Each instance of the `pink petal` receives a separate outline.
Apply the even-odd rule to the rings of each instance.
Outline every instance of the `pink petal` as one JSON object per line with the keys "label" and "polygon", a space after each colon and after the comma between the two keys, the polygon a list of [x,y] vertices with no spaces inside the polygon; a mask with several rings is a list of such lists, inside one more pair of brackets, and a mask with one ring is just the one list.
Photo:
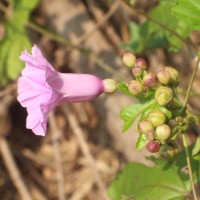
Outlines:
{"label": "pink petal", "polygon": [[46,132],[47,121],[49,112],[58,105],[62,103],[83,101],[92,99],[100,94],[105,91],[104,85],[102,80],[97,77],[93,75],[85,74],[63,74],[55,71],[51,64],[45,59],[40,50],[36,45],[32,49],[32,54],[29,54],[26,50],[21,54],[20,59],[26,62],[26,66],[22,72],[22,76],[18,80],[18,100],[22,106],[27,108],[28,115],[27,118],[26,127],[32,130],[36,135],[40,135],[44,136]]}
{"label": "pink petal", "polygon": [[102,93],[104,90],[104,86],[102,80],[101,80],[97,77],[93,75],[85,74],[69,74],[57,73],[59,74],[53,76],[53,74],[49,73],[48,75],[47,82],[50,87],[61,94],[63,94],[63,100],[59,103],[68,102],[78,102],[83,101],[90,100]]}

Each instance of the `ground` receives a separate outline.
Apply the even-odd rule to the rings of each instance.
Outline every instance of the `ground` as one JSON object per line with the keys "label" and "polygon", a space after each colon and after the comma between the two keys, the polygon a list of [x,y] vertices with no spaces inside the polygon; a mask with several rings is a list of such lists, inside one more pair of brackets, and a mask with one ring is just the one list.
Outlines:
{"label": "ground", "polygon": [[[121,130],[123,124],[119,117],[120,109],[137,101],[118,92],[112,95],[103,94],[90,102],[72,104],[57,107],[49,118],[50,123],[46,136],[41,138],[25,128],[26,112],[16,100],[16,81],[0,91],[0,134],[1,138],[0,175],[0,200],[34,199],[39,200],[54,199],[87,200],[97,200],[108,199],[106,190],[118,173],[126,163],[134,161],[152,165],[145,157],[150,154],[145,150],[137,151],[134,146],[138,136],[135,126],[122,135]],[[40,47],[48,59],[56,69],[63,72],[84,73],[94,74],[103,79],[108,78],[118,79],[118,76],[126,77],[125,80],[131,80],[131,72],[122,64],[121,57],[122,50],[120,46],[122,42],[126,42],[130,39],[128,24],[133,19],[142,21],[143,19],[135,15],[123,4],[111,3],[107,1],[63,0],[42,0],[32,15],[32,20],[47,28],[51,31],[69,40],[79,48],[71,48],[57,42],[47,35],[39,33],[31,27],[27,28],[31,41]],[[182,52],[175,54],[159,49],[144,54],[153,72],[165,65],[175,65],[185,80],[181,82],[181,87],[186,88],[193,66],[193,61],[188,53],[187,47],[183,46]],[[137,6],[147,11],[156,5],[157,1],[150,3],[146,1],[139,1]],[[193,98],[190,103],[190,107],[196,112],[200,111],[198,98]],[[194,85],[194,90],[199,93],[199,81],[200,73],[197,71],[197,78]],[[81,47],[89,48],[93,54],[86,54],[80,51]],[[197,32],[192,35],[194,41],[199,42]],[[194,132],[190,138],[190,142],[196,137]]]}

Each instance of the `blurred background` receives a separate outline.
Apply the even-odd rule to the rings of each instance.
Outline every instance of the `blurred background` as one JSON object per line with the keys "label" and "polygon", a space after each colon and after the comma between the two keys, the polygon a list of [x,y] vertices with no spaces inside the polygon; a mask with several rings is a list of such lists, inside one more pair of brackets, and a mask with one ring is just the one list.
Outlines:
{"label": "blurred background", "polygon": [[[26,129],[25,125],[27,113],[16,100],[17,90],[16,82],[24,66],[23,62],[18,59],[24,49],[30,51],[33,44],[38,45],[50,63],[60,72],[87,73],[96,75],[101,79],[112,78],[118,81],[122,80],[128,83],[132,78],[131,71],[122,64],[121,56],[125,50],[133,51],[138,56],[146,59],[151,71],[155,71],[164,66],[172,66],[178,69],[182,78],[180,85],[180,96],[184,97],[194,64],[194,57],[192,49],[170,35],[157,24],[152,25],[148,18],[148,15],[160,20],[163,24],[168,23],[171,16],[165,6],[171,6],[170,1],[148,0],[127,1],[132,5],[134,2],[134,9],[124,1],[118,0],[22,0],[0,0],[0,144],[0,200],[6,200],[33,199],[38,200],[55,199],[84,200],[98,200],[107,199],[107,189],[113,180],[126,163],[134,161],[149,165],[153,164],[145,157],[149,155],[146,150],[136,151],[135,145],[138,135],[134,127],[122,135],[121,130],[123,123],[120,119],[119,114],[122,108],[137,101],[118,92],[112,95],[103,94],[93,101],[60,106],[56,108],[51,116],[48,131],[45,137],[36,136],[31,131]],[[198,46],[200,43],[200,35],[198,31],[190,31],[182,24],[173,23],[170,28],[176,30]],[[195,113],[199,113],[199,80],[200,74],[198,70],[193,87],[193,95],[190,99],[189,106]],[[198,130],[192,129],[189,139],[192,144],[196,136]]]}

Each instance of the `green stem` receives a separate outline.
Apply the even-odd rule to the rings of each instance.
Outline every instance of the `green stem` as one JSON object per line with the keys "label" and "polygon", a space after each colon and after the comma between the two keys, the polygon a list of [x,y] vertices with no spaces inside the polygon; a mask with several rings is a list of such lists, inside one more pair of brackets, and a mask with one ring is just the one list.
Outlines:
{"label": "green stem", "polygon": [[192,188],[193,196],[194,196],[194,200],[198,200],[197,197],[196,191],[195,188],[193,176],[191,164],[190,159],[188,148],[188,146],[185,133],[182,133],[182,138],[184,147],[186,154],[186,159],[189,172],[190,180]]}
{"label": "green stem", "polygon": [[189,87],[188,87],[184,103],[183,102],[183,107],[181,111],[182,113],[184,111],[188,102],[190,95],[190,94],[192,87],[195,76],[198,69],[198,67],[200,62],[200,58],[198,55],[198,57],[195,68],[192,74],[192,76],[190,80]]}
{"label": "green stem", "polygon": [[[185,97],[187,92],[187,90],[186,92],[183,88],[179,87],[177,89],[178,91],[177,92]],[[195,92],[191,90],[190,94],[190,98],[191,96],[196,97],[200,97],[200,93],[199,92]]]}

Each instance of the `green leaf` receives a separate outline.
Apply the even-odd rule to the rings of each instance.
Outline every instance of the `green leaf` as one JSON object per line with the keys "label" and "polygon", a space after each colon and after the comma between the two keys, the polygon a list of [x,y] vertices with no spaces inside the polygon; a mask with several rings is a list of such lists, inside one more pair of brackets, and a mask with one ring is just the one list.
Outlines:
{"label": "green leaf", "polygon": [[7,58],[7,64],[6,73],[10,79],[14,80],[19,75],[21,71],[24,66],[24,64],[19,58],[19,56],[21,53],[25,48],[29,50],[31,49],[31,45],[28,37],[26,36],[16,35],[16,39],[20,41],[20,43],[16,42],[14,42],[13,41],[12,46],[9,50],[9,54]]}
{"label": "green leaf", "polygon": [[[189,198],[188,196],[191,191],[191,187],[189,175],[185,173],[181,170],[186,166],[186,161],[185,152],[181,152],[173,159],[169,161],[161,160],[156,161],[157,165],[153,167],[148,167],[142,164],[137,163],[133,163],[127,164],[121,173],[119,174],[111,185],[108,192],[112,200],[120,200],[124,198],[128,200],[132,199],[141,200],[185,200]],[[193,172],[194,179],[195,183],[199,182],[198,176],[200,172],[200,161],[191,160]]]}
{"label": "green leaf", "polygon": [[147,141],[146,136],[143,134],[139,134],[139,136],[136,143],[136,149],[139,150],[143,149],[146,145]]}
{"label": "green leaf", "polygon": [[[182,42],[178,38],[173,35],[167,30],[161,27],[155,23],[150,20],[147,20],[140,26],[133,22],[130,27],[131,39],[129,42],[122,45],[126,49],[134,51],[136,53],[140,54],[146,51],[151,50],[157,48],[169,48],[170,51],[177,51],[181,48]],[[150,14],[150,17],[154,19],[165,26],[174,31],[184,38],[187,38],[191,32],[191,30],[187,25],[187,24],[182,21],[178,20],[175,16],[171,14],[171,9],[173,5],[173,1],[165,0],[161,0],[159,4],[156,8],[154,8]]]}
{"label": "green leaf", "polygon": [[196,139],[195,145],[192,151],[192,155],[194,159],[199,160],[200,160],[200,136],[198,136],[197,141]]}
{"label": "green leaf", "polygon": [[16,79],[22,69],[24,65],[22,61],[18,60],[21,53],[24,49],[30,50],[31,46],[30,41],[26,32],[25,27],[25,26],[29,19],[30,15],[32,11],[39,1],[40,0],[34,0],[30,1],[24,0],[15,0],[17,1],[9,0],[10,4],[12,4],[12,9],[13,7],[11,18],[8,18],[4,19],[5,32],[6,32],[5,36],[0,42],[0,71],[1,81],[0,79],[1,84],[5,85],[6,84],[11,80],[12,80]]}
{"label": "green leaf", "polygon": [[200,0],[178,0],[172,8],[171,10],[174,15],[178,18],[186,23],[192,28],[195,30],[199,30],[200,28]]}
{"label": "green leaf", "polygon": [[122,132],[124,132],[129,129],[136,119],[138,115],[142,114],[143,112],[147,112],[150,107],[155,103],[155,100],[153,99],[151,100],[150,100],[144,103],[139,103],[131,105],[123,109],[122,110],[120,114],[120,118],[124,120],[124,123]]}
{"label": "green leaf", "polygon": [[169,110],[164,107],[160,105],[159,105],[156,101],[154,105],[153,103],[151,107],[149,107],[148,112],[144,112],[141,117],[139,121],[145,120],[147,117],[150,111],[155,110],[159,110],[163,112],[166,116],[168,120],[170,120],[172,116],[172,114]]}

